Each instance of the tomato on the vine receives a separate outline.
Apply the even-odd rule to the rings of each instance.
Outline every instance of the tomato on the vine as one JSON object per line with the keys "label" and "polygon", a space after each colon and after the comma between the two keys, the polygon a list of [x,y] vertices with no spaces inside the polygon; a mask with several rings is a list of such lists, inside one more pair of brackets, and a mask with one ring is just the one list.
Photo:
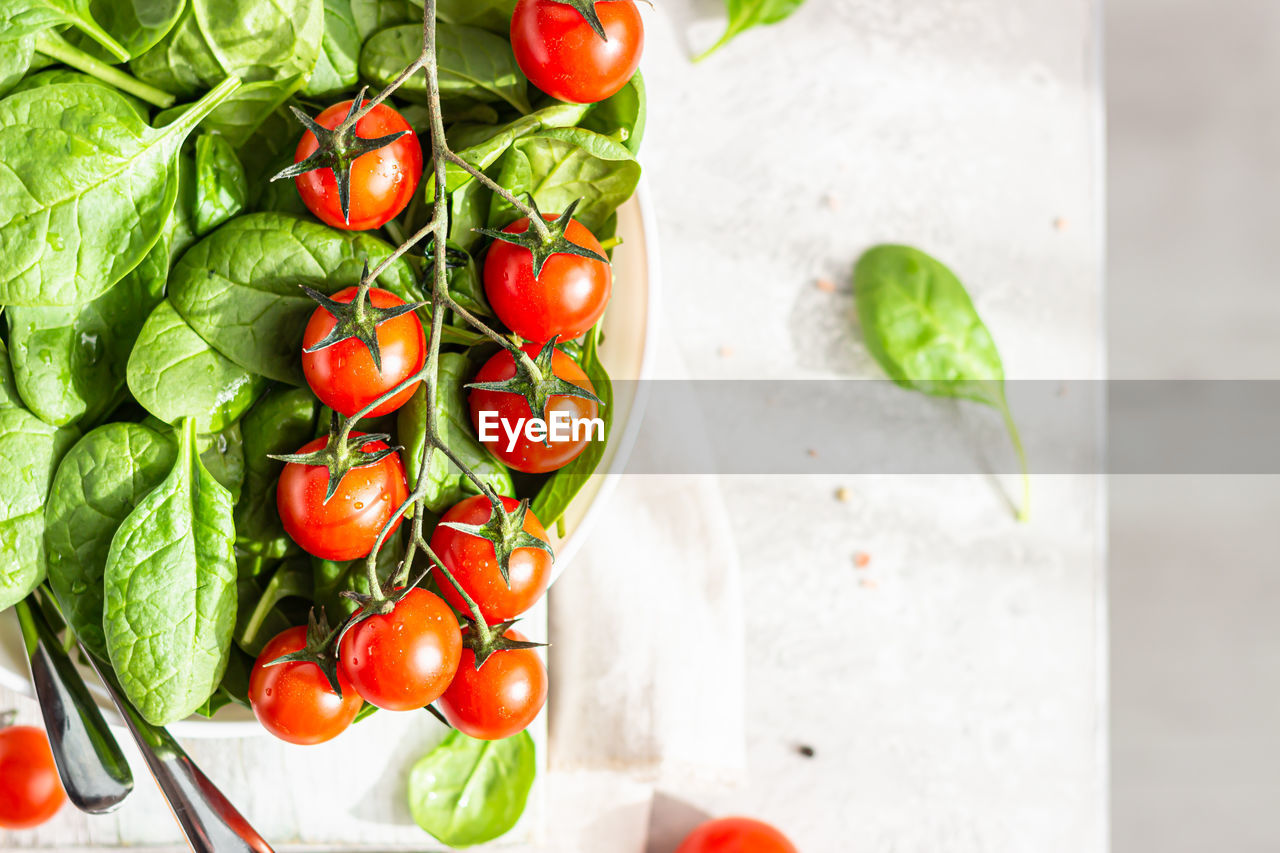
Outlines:
{"label": "tomato on the vine", "polygon": [[29,726],[11,726],[0,730],[0,829],[26,829],[42,824],[54,816],[66,800],[46,734],[40,729]]}
{"label": "tomato on the vine", "polygon": [[[498,240],[491,245],[484,260],[483,274],[486,297],[496,316],[515,333],[526,340],[541,343],[556,337],[567,340],[579,337],[593,327],[605,312],[611,292],[612,272],[610,265],[600,260],[567,253],[554,254],[547,259],[539,274],[535,276],[531,249]],[[604,250],[590,230],[576,220],[569,220],[564,236],[568,241],[603,256]],[[531,227],[528,218],[522,218],[502,229],[505,233],[524,234]]]}
{"label": "tomato on the vine", "polygon": [[303,650],[306,645],[307,627],[299,626],[282,631],[266,645],[250,671],[249,698],[252,709],[260,724],[279,739],[298,745],[313,745],[331,740],[349,727],[363,706],[363,701],[340,667],[337,674],[342,696],[335,693],[319,666],[313,662],[293,661],[267,666],[270,662],[282,656]]}
{"label": "tomato on the vine", "polygon": [[537,88],[558,99],[575,103],[594,103],[608,98],[626,85],[638,68],[644,45],[644,27],[634,0],[597,0],[593,6],[608,39],[601,38],[583,14],[572,6],[555,0],[519,0],[511,21],[511,39],[513,51],[521,70]]}
{"label": "tomato on the vine", "polygon": [[[493,652],[477,671],[474,651],[464,648],[457,674],[439,701],[439,707],[451,726],[471,737],[484,740],[503,739],[523,731],[536,717],[546,702],[548,690],[547,670],[534,649],[510,649]],[[503,636],[516,641],[525,641],[525,637],[515,630],[508,630]]]}
{"label": "tomato on the vine", "polygon": [[[375,106],[355,124],[355,134],[362,139],[374,139],[403,131],[408,132],[390,144],[359,156],[352,162],[349,173],[350,189],[350,221],[344,220],[338,189],[338,179],[331,168],[319,168],[297,176],[295,181],[303,202],[312,213],[330,226],[350,230],[367,230],[381,227],[401,212],[412,198],[421,178],[423,163],[421,145],[411,126],[397,111],[383,103]],[[353,101],[349,100],[330,106],[314,119],[322,127],[334,129],[346,118]],[[314,133],[307,130],[295,150],[294,163],[303,161],[317,151],[320,144]]]}
{"label": "tomato on the vine", "polygon": [[376,614],[357,622],[344,635],[340,645],[341,666],[363,699],[380,708],[396,711],[419,710],[439,698],[456,674],[463,649],[459,624],[456,616],[441,598],[423,589],[410,589],[388,614]]}
{"label": "tomato on the vine", "polygon": [[[302,366],[309,386],[323,404],[347,416],[353,415],[421,370],[425,363],[427,344],[422,323],[412,310],[376,324],[376,335],[381,363],[381,371],[376,365],[369,347],[357,337],[350,337],[311,352],[306,351],[324,341],[334,330],[338,320],[325,307],[316,307],[304,332]],[[377,417],[397,410],[412,396],[419,384],[415,383],[370,412],[368,417]],[[368,304],[376,309],[403,306],[405,302],[394,294],[378,288],[368,290]],[[356,299],[358,287],[347,287],[329,297],[335,302],[349,304]]]}
{"label": "tomato on the vine", "polygon": [[[367,556],[376,542],[378,534],[408,497],[407,480],[399,454],[394,452],[374,464],[353,468],[344,475],[333,497],[325,501],[329,478],[329,470],[322,466],[289,462],[282,471],[277,487],[277,508],[285,530],[292,539],[308,553],[326,560],[343,561]],[[319,438],[301,447],[299,455],[324,449],[327,439]],[[368,441],[360,449],[371,452],[388,449],[384,441]],[[353,432],[351,438],[360,438],[363,433]],[[397,518],[392,530],[399,526],[401,519]]]}
{"label": "tomato on the vine", "polygon": [[[571,395],[552,395],[544,410],[537,415],[549,425],[547,439],[531,438],[526,430],[529,419],[533,417],[529,402],[520,394],[472,388],[469,393],[469,406],[473,425],[481,441],[498,458],[512,468],[527,473],[546,473],[563,467],[580,455],[592,440],[601,440],[600,429],[592,428],[589,422],[599,416],[599,405],[595,400]],[[501,350],[489,359],[476,374],[473,382],[500,382],[516,375],[515,359],[509,351]],[[578,363],[558,349],[552,355],[552,370],[556,376],[575,386],[594,393],[594,386]],[[538,355],[539,347],[527,344],[521,348],[532,357]]]}
{"label": "tomato on the vine", "polygon": [[757,820],[739,817],[729,817],[708,822],[697,828],[683,841],[675,853],[797,853],[795,846],[776,828]]}
{"label": "tomato on the vine", "polygon": [[[539,548],[517,548],[511,555],[508,565],[509,583],[503,580],[492,541],[438,523],[431,537],[430,548],[477,605],[487,623],[513,619],[531,608],[544,594],[549,584],[553,560],[551,554]],[[443,522],[482,525],[490,519],[493,508],[485,496],[474,496],[465,499],[448,510],[439,521]],[[465,615],[470,615],[469,606],[438,567],[433,570],[437,585],[451,605]],[[531,510],[526,512],[523,527],[524,531],[539,539],[549,542],[548,534]],[[501,501],[508,512],[517,508],[519,501],[503,496]]]}

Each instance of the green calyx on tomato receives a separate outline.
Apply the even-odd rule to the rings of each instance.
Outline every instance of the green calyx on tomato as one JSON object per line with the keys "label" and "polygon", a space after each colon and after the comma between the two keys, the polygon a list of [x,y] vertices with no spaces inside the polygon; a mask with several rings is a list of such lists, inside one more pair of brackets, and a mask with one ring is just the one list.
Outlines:
{"label": "green calyx on tomato", "polygon": [[[337,491],[343,479],[351,470],[375,465],[403,448],[391,445],[391,436],[386,433],[350,435],[344,438],[339,415],[334,411],[331,420],[328,440],[324,447],[308,453],[288,454],[268,454],[269,458],[287,463],[326,468],[329,473],[324,504],[328,503]],[[370,451],[362,449],[372,442],[385,442],[387,446]]]}
{"label": "green calyx on tomato", "polygon": [[362,87],[351,105],[345,120],[334,130],[327,128],[293,105],[289,106],[290,111],[315,137],[319,144],[317,150],[303,160],[283,169],[272,177],[272,181],[297,177],[312,171],[330,168],[336,180],[344,222],[350,222],[351,168],[355,161],[362,156],[390,145],[411,131],[403,130],[375,138],[359,137],[356,131],[357,124],[351,120],[360,110],[367,87]]}
{"label": "green calyx on tomato", "polygon": [[512,636],[507,636],[509,630],[519,619],[513,619],[488,626],[488,637],[481,636],[481,632],[472,629],[476,626],[474,621],[465,616],[461,616],[469,630],[462,631],[462,646],[474,654],[474,669],[478,672],[492,654],[497,652],[540,648],[548,644],[526,641],[518,632],[511,632]]}
{"label": "green calyx on tomato", "polygon": [[263,664],[265,668],[294,662],[315,664],[324,675],[333,691],[340,699],[343,695],[338,676],[339,657],[337,651],[338,631],[331,630],[323,608],[320,608],[319,617],[314,606],[309,613],[305,644],[302,649],[273,659]]}
{"label": "green calyx on tomato", "polygon": [[530,194],[527,200],[544,225],[538,228],[536,221],[530,221],[530,228],[523,232],[515,232],[485,228],[474,228],[476,232],[500,241],[528,249],[532,256],[532,266],[535,278],[541,275],[544,266],[551,257],[558,254],[570,254],[599,261],[608,265],[609,259],[600,253],[577,244],[567,238],[566,233],[574,212],[583,199],[578,199],[571,203],[559,217],[553,220],[547,220],[538,209],[534,197]]}
{"label": "green calyx on tomato", "polygon": [[554,552],[548,542],[526,531],[524,527],[530,504],[528,499],[521,500],[517,506],[508,511],[503,501],[495,498],[491,502],[491,514],[487,521],[480,525],[457,522],[440,522],[439,526],[451,529],[487,540],[493,544],[498,568],[504,582],[510,584],[510,562],[513,552],[521,548],[535,548],[545,551],[554,561]]}
{"label": "green calyx on tomato", "polygon": [[570,6],[579,12],[593,30],[603,41],[607,42],[608,38],[603,24],[595,7],[596,0],[552,0],[557,3]]}
{"label": "green calyx on tomato", "polygon": [[[554,396],[580,397],[600,405],[601,401],[592,391],[563,379],[555,373],[552,362],[555,351],[555,338],[545,343],[535,358],[531,359],[521,348],[511,348],[515,364],[515,375],[502,381],[469,383],[464,387],[475,390],[515,394],[524,398],[528,404],[532,417],[542,417]],[[549,435],[543,442],[550,448],[551,444]]]}
{"label": "green calyx on tomato", "polygon": [[355,298],[349,303],[339,302],[303,284],[302,290],[335,319],[335,326],[323,339],[304,349],[304,353],[314,353],[354,337],[367,347],[377,370],[382,371],[382,360],[377,331],[382,323],[412,312],[428,303],[423,302],[407,303],[390,307],[376,307],[370,302],[369,294],[372,285],[367,260]]}

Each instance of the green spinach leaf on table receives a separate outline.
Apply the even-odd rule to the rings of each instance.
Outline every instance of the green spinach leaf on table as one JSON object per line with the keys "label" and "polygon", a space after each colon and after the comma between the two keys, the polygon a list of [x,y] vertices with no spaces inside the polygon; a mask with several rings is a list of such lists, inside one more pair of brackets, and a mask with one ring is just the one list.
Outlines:
{"label": "green spinach leaf on table", "polygon": [[268,458],[268,454],[292,453],[312,438],[316,428],[318,404],[308,389],[278,387],[270,391],[245,415],[240,424],[243,435],[247,469],[244,488],[235,510],[238,551],[266,558],[281,558],[288,552],[291,542],[283,529],[276,507],[276,485],[284,463]]}
{"label": "green spinach leaf on table", "polygon": [[853,276],[858,317],[868,350],[893,381],[900,386],[932,396],[967,399],[993,407],[1001,413],[1023,470],[1024,496],[1019,516],[1026,518],[1029,493],[1025,453],[1006,398],[1003,364],[995,344],[964,286],[948,267],[924,252],[908,246],[882,245],[867,251],[858,262]]}
{"label": "green spinach leaf on table", "polygon": [[[211,91],[173,123],[159,130],[146,126],[125,97],[103,86],[68,84],[25,91],[0,100],[0,156],[7,167],[0,173],[0,304],[75,305],[92,300],[115,284],[141,261],[159,239],[174,204],[178,185],[176,156],[181,143],[196,124],[239,84],[230,78]],[[59,157],[49,158],[50,150],[59,150]]]}
{"label": "green spinach leaf on table", "polygon": [[[514,485],[509,470],[488,451],[473,435],[464,385],[470,378],[471,368],[469,360],[462,353],[442,353],[439,359],[439,377],[436,390],[436,433],[461,460],[487,484],[501,495],[514,495]],[[466,496],[478,493],[475,484],[443,454],[438,452],[433,455],[428,471],[429,484],[423,500],[427,508],[440,514]],[[405,446],[402,454],[411,489],[415,486],[425,446],[426,393],[424,385],[398,413],[398,441]]]}
{"label": "green spinach leaf on table", "polygon": [[148,493],[161,483],[172,468],[177,455],[177,447],[170,436],[139,424],[119,422],[108,424],[88,433],[69,451],[58,467],[44,511],[44,539],[48,554],[48,577],[65,619],[89,651],[104,660],[108,655],[102,625],[104,570],[112,539],[121,522]]}
{"label": "green spinach leaf on table", "polygon": [[127,515],[112,540],[105,569],[103,625],[111,664],[130,701],[151,724],[166,725],[194,713],[215,692],[227,667],[236,615],[234,536],[231,494],[215,480],[196,455],[196,425],[189,419],[179,428],[177,458],[170,474]]}
{"label": "green spinach leaf on table", "polygon": [[73,433],[50,426],[22,408],[0,408],[0,610],[8,608],[31,592],[46,576],[46,557],[43,537],[45,524],[43,508],[56,465],[74,437]]}
{"label": "green spinach leaf on table", "polygon": [[[532,112],[527,93],[527,81],[518,68],[509,41],[493,33],[474,27],[456,25],[440,22],[438,26],[439,52],[439,78],[441,97],[447,100],[462,98],[484,102],[504,101],[523,113]],[[381,87],[388,84],[422,53],[423,37],[421,24],[407,24],[382,30],[365,42],[360,55],[360,75]],[[402,100],[426,103],[427,96],[425,75],[412,76],[396,93]]]}
{"label": "green spinach leaf on table", "polygon": [[799,9],[804,0],[725,0],[728,22],[726,30],[718,41],[694,60],[699,61],[710,55],[742,33],[754,27],[779,23]]}
{"label": "green spinach leaf on table", "polygon": [[127,364],[127,384],[135,399],[149,412],[165,423],[173,424],[185,417],[196,418],[203,432],[217,432],[235,422],[252,404],[266,387],[266,380],[234,363],[208,345],[183,319],[166,298],[152,313],[144,324]]}
{"label": "green spinach leaf on table", "polygon": [[246,174],[232,145],[223,134],[207,131],[197,138],[195,147],[196,185],[194,220],[196,234],[202,236],[238,214],[247,204],[248,190]]}
{"label": "green spinach leaf on table", "polygon": [[497,741],[476,740],[454,730],[430,753],[416,763],[410,773],[408,788],[409,807],[416,824],[441,842],[452,847],[465,847],[493,840],[512,829],[524,811],[536,772],[535,745],[528,731]]}
{"label": "green spinach leaf on table", "polygon": [[352,11],[350,0],[324,0],[325,29],[319,56],[313,72],[302,90],[305,95],[314,97],[327,95],[351,88],[357,83],[359,54],[362,42]]}
{"label": "green spinach leaf on table", "polygon": [[592,440],[578,457],[565,466],[551,474],[539,490],[531,505],[534,515],[548,528],[559,519],[599,466],[612,435],[614,399],[612,381],[599,358],[598,345],[602,327],[598,324],[588,335],[580,364],[590,380],[600,401],[599,416],[604,422],[605,441]]}
{"label": "green spinach leaf on table", "polygon": [[[515,141],[503,157],[499,183],[519,197],[532,193],[541,211],[548,214],[559,213],[575,200],[582,199],[573,216],[588,228],[596,232],[606,223],[620,205],[633,195],[641,176],[641,168],[624,145],[590,130],[574,127],[549,129]],[[502,198],[493,197],[489,212],[489,227],[500,228],[519,218],[520,214]]]}

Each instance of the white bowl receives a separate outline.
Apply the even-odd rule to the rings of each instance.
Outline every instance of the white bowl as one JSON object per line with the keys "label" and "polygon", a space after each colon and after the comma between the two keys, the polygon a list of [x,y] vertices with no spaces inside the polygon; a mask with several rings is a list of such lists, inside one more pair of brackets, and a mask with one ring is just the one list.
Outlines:
{"label": "white bowl", "polygon": [[[624,468],[636,439],[643,413],[643,384],[634,380],[648,377],[653,357],[660,280],[655,219],[646,186],[643,181],[635,197],[618,210],[618,236],[623,240],[613,254],[615,278],[611,303],[605,318],[600,359],[616,383],[611,438],[599,468],[570,505],[564,516],[566,537],[553,537],[556,553],[553,581],[562,573],[579,549]],[[256,736],[264,732],[248,710],[239,706],[228,706],[209,719],[195,716],[167,727],[175,736],[192,738]],[[34,693],[17,617],[11,612],[0,613],[0,686],[33,697]],[[120,725],[119,717],[92,671],[82,667],[84,678],[111,725]]]}

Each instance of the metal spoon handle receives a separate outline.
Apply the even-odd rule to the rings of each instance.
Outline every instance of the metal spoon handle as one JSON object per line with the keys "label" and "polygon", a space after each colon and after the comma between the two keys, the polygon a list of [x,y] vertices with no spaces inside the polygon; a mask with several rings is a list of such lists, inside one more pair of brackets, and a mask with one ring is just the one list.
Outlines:
{"label": "metal spoon handle", "polygon": [[167,730],[150,724],[128,702],[110,670],[89,655],[90,659],[125,721],[194,853],[273,853],[272,849],[190,758]]}
{"label": "metal spoon handle", "polygon": [[24,600],[16,605],[32,676],[55,762],[67,796],[76,807],[88,813],[101,814],[115,810],[133,790],[134,782],[128,763],[74,664],[62,647],[41,612]]}

